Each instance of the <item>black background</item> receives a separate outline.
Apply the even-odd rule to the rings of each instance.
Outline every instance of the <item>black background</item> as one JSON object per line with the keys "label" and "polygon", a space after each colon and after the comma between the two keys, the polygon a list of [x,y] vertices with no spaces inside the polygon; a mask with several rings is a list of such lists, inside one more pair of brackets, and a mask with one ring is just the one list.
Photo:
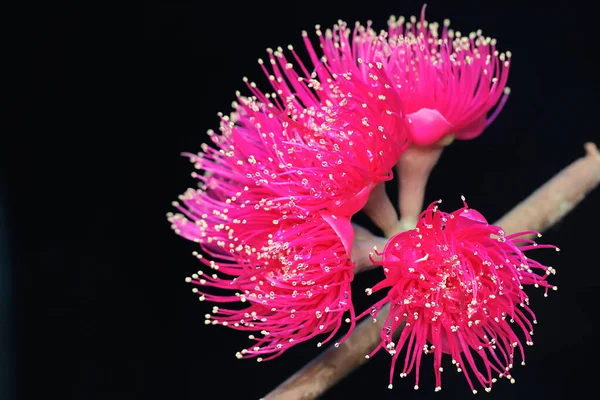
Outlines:
{"label": "black background", "polygon": [[[244,90],[241,78],[246,75],[259,82],[264,78],[255,60],[265,55],[265,48],[292,44],[301,49],[301,29],[313,33],[315,23],[329,26],[342,18],[350,23],[372,19],[376,27],[384,28],[389,15],[419,15],[421,1],[335,2],[310,0],[282,2],[240,2],[148,1],[130,17],[117,7],[101,14],[81,4],[28,10],[30,17],[8,37],[31,39],[26,46],[14,46],[26,77],[12,103],[17,123],[2,151],[11,263],[16,281],[16,352],[18,397],[86,399],[258,399],[319,353],[314,342],[302,344],[269,363],[235,359],[234,353],[248,342],[243,333],[204,325],[204,315],[212,305],[198,302],[183,279],[199,267],[191,253],[195,245],[173,234],[165,217],[171,202],[192,183],[190,163],[178,154],[199,149],[207,129],[218,127],[217,111],[228,112],[236,90]],[[509,80],[513,93],[500,117],[478,140],[455,143],[446,150],[428,185],[427,202],[441,197],[449,211],[459,207],[461,193],[492,222],[570,162],[583,155],[583,142],[600,139],[598,125],[597,36],[585,2],[548,3],[463,1],[429,1],[427,15],[429,21],[451,18],[453,27],[464,32],[479,29],[498,39],[498,48],[514,53]],[[562,253],[538,252],[538,259],[557,268],[558,291],[546,299],[538,292],[531,293],[532,306],[537,315],[536,345],[528,350],[527,367],[515,366],[516,384],[499,381],[487,398],[564,398],[594,391],[598,338],[594,330],[598,308],[598,208],[600,193],[598,189],[541,240],[561,246]],[[434,394],[431,365],[423,365],[421,391],[413,391],[414,375],[396,382],[393,392],[387,389],[389,358],[382,353],[324,395],[323,399],[369,398],[460,398],[472,396],[462,375],[445,372],[442,392]],[[374,271],[356,279],[357,305],[361,310],[367,305],[361,295],[380,275]]]}

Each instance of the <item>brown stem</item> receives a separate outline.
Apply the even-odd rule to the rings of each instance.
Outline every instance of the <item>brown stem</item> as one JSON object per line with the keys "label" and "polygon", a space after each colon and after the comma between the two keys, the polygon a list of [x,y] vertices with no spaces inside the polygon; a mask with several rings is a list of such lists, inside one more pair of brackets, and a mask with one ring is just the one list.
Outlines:
{"label": "brown stem", "polygon": [[555,224],[584,199],[586,195],[600,183],[600,154],[594,143],[585,143],[586,156],[572,163],[539,188],[500,219],[497,224],[507,232],[515,232],[524,230],[545,231]]}
{"label": "brown stem", "polygon": [[[600,183],[600,155],[594,143],[587,143],[585,147],[587,154],[564,169],[503,217],[496,224],[502,226],[508,234],[520,231],[531,230],[542,231],[549,228],[566,214]],[[361,322],[349,338],[337,348],[331,346],[311,362],[266,396],[263,400],[304,400],[315,399],[359,366],[366,362],[365,355],[371,352],[381,340],[380,331],[390,308],[384,306],[378,314],[376,324],[370,318]]]}

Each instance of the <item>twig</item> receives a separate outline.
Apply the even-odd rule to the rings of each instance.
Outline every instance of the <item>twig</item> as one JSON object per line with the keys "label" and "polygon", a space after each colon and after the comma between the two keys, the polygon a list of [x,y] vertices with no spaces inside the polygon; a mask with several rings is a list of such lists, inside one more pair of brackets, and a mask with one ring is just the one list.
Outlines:
{"label": "twig", "polygon": [[586,152],[586,156],[579,159],[569,165],[503,216],[496,224],[502,227],[507,232],[516,232],[525,230],[544,231],[550,228],[562,218],[584,199],[586,195],[600,183],[600,153],[594,143],[587,143],[584,145]]}
{"label": "twig", "polygon": [[[594,143],[585,143],[586,156],[574,162],[564,169],[515,207],[496,223],[508,233],[530,230],[542,231],[548,229],[571,210],[592,190],[600,183],[600,154]],[[301,369],[266,396],[263,400],[308,400],[317,398],[355,369],[366,362],[365,356],[381,341],[380,331],[390,308],[386,306],[377,314],[377,322],[373,323],[370,318],[360,323],[350,337],[337,348],[329,347],[314,360]],[[370,252],[372,245],[365,244],[368,240],[363,240],[361,245]]]}

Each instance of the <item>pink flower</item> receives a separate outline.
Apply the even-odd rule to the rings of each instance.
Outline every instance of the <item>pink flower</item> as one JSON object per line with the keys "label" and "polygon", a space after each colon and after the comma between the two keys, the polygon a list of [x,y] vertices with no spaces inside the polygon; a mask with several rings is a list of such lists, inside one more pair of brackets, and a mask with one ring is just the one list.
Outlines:
{"label": "pink flower", "polygon": [[[473,32],[466,36],[449,28],[449,20],[445,20],[440,33],[438,23],[425,21],[425,6],[423,6],[420,22],[413,16],[406,23],[403,16],[398,20],[393,16],[388,23],[388,30],[377,34],[368,22],[367,27],[357,24],[353,30],[341,21],[323,35],[319,26],[317,30],[328,72],[337,75],[351,73],[353,77],[362,79],[367,85],[370,81],[370,72],[364,67],[371,63],[379,66],[378,79],[389,81],[404,103],[403,112],[411,126],[411,140],[418,145],[430,145],[441,140],[446,136],[453,135],[458,139],[471,139],[477,137],[494,120],[505,104],[509,90],[506,85],[510,63],[511,52],[499,53],[496,49],[496,40],[483,36],[481,31]],[[320,59],[308,39],[304,39],[315,64]],[[495,111],[487,115],[495,107]]]}
{"label": "pink flower", "polygon": [[[523,232],[507,236],[499,226],[490,225],[481,214],[466,206],[450,214],[439,211],[437,204],[433,203],[422,213],[415,229],[398,234],[390,240],[380,255],[386,278],[366,293],[389,287],[388,295],[370,309],[373,316],[385,302],[391,302],[390,313],[381,332],[382,343],[372,354],[384,347],[393,356],[390,374],[390,389],[393,378],[394,366],[402,349],[406,351],[401,377],[417,369],[415,390],[419,383],[418,371],[423,354],[433,354],[437,391],[441,389],[442,358],[444,353],[450,355],[457,370],[463,373],[475,394],[472,377],[488,391],[495,380],[493,373],[514,382],[510,370],[513,366],[515,349],[518,348],[524,361],[524,348],[517,334],[521,330],[527,345],[532,345],[533,324],[537,323],[529,304],[529,298],[523,289],[526,284],[538,287],[558,289],[545,281],[548,274],[555,273],[554,268],[545,266],[525,256],[523,252],[537,248],[559,248],[549,245],[538,245],[532,240],[519,237],[537,232]],[[395,343],[392,334],[404,321],[405,325],[398,339]]]}
{"label": "pink flower", "polygon": [[246,212],[244,205],[252,204],[243,199],[252,194],[249,190],[238,192],[235,200],[228,202],[216,193],[189,190],[181,199],[184,205],[177,205],[182,214],[169,215],[174,228],[182,236],[200,243],[202,250],[210,259],[197,252],[193,253],[212,273],[201,270],[185,280],[198,286],[192,290],[199,295],[201,301],[207,300],[219,304],[240,303],[246,306],[213,306],[213,314],[206,314],[206,324],[227,326],[237,330],[254,332],[248,337],[257,342],[235,355],[239,357],[257,357],[257,361],[269,360],[279,355],[292,346],[322,334],[330,333],[323,343],[328,341],[340,330],[344,314],[348,311],[349,333],[354,329],[355,317],[350,294],[354,267],[338,234],[320,214],[304,219],[290,218],[284,219],[276,208],[260,207],[260,211]]}

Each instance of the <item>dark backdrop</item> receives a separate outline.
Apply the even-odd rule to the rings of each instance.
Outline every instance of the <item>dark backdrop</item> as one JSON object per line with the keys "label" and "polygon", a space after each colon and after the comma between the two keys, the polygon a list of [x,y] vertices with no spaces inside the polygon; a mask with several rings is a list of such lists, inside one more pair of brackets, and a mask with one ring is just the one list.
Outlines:
{"label": "dark backdrop", "polygon": [[[330,26],[340,18],[350,22],[372,19],[376,27],[384,27],[388,16],[419,14],[421,1],[336,2],[324,1],[205,2],[148,0],[129,21],[117,7],[100,17],[94,10],[74,5],[51,10],[29,10],[34,17],[16,32],[34,40],[17,51],[27,76],[15,101],[19,125],[3,148],[4,220],[10,248],[5,277],[15,279],[16,318],[5,329],[16,327],[16,335],[4,348],[16,350],[18,395],[23,398],[118,399],[179,399],[259,398],[319,353],[314,341],[298,346],[272,362],[258,364],[252,360],[237,360],[233,354],[246,343],[244,334],[221,327],[206,327],[203,316],[212,305],[198,302],[183,278],[199,267],[191,253],[195,246],[172,233],[164,216],[176,196],[194,183],[189,163],[178,154],[198,150],[208,128],[218,128],[217,111],[228,112],[236,89],[244,90],[241,78],[246,75],[260,82],[263,76],[256,62],[270,46],[301,45],[301,29],[312,32],[315,24]],[[597,41],[590,12],[583,1],[552,3],[461,1],[429,1],[428,20],[451,18],[454,28],[466,32],[480,28],[498,39],[499,49],[513,52],[509,83],[513,92],[502,114],[480,139],[456,143],[446,150],[428,185],[427,202],[443,197],[448,208],[458,208],[461,195],[493,221],[570,162],[583,155],[583,141],[598,140]],[[515,366],[516,385],[499,381],[488,398],[565,398],[593,391],[598,352],[596,327],[598,279],[598,207],[600,192],[596,192],[541,239],[561,246],[562,253],[539,252],[539,259],[557,268],[554,279],[561,289],[546,299],[537,291],[530,296],[539,321],[533,347],[528,349],[527,367]],[[387,390],[389,359],[382,353],[326,394],[324,399],[369,398],[434,398],[432,372],[427,364],[422,370],[422,390],[412,391],[414,375]],[[464,377],[447,371],[439,398],[471,397]],[[357,293],[380,277],[374,271],[356,280]],[[117,19],[130,25],[113,42]],[[358,308],[367,307],[359,294]]]}

